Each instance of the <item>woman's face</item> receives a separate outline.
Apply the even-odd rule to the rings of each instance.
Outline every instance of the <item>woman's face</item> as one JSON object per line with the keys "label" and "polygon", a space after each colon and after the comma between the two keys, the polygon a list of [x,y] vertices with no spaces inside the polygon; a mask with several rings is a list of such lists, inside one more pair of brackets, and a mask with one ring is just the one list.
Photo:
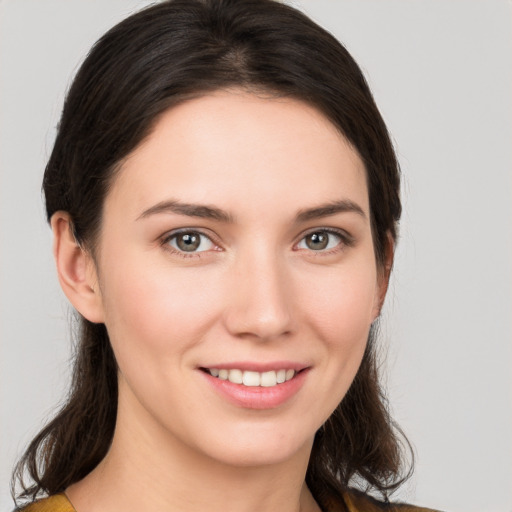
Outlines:
{"label": "woman's face", "polygon": [[102,311],[119,367],[119,427],[152,434],[146,438],[170,443],[228,464],[251,465],[275,463],[309,451],[315,433],[344,397],[360,364],[371,323],[377,316],[386,285],[377,272],[369,218],[369,207],[364,165],[359,156],[328,120],[312,107],[293,99],[265,99],[239,91],[221,91],[173,107],[161,117],[151,135],[125,161],[107,197],[97,257],[97,274]]}

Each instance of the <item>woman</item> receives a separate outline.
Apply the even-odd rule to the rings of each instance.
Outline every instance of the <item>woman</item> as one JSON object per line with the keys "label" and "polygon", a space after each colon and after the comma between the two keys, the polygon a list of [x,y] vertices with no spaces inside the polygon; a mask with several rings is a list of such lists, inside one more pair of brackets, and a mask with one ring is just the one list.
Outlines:
{"label": "woman", "polygon": [[[386,129],[359,68],[343,47],[331,36],[295,9],[270,0],[186,0],[164,2],[133,15],[110,31],[94,46],[70,89],[43,183],[60,284],[82,321],[71,396],[59,414],[31,443],[17,470],[28,470],[33,483],[24,486],[20,498],[32,500],[44,493],[51,497],[28,506],[27,511],[202,510],[334,510],[365,511],[394,509],[387,497],[406,476],[399,443],[378,383],[373,336],[389,280],[400,210],[398,165]],[[369,490],[381,494],[379,502],[370,497]]]}

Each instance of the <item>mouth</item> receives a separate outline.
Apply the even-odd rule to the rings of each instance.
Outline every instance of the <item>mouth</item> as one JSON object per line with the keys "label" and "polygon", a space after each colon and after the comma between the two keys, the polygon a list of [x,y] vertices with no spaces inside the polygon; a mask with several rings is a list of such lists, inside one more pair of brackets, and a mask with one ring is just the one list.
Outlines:
{"label": "mouth", "polygon": [[293,379],[301,370],[297,371],[290,368],[284,368],[262,372],[248,370],[244,370],[236,368],[199,368],[204,372],[217,379],[226,381],[248,387],[264,387],[269,388],[281,385]]}
{"label": "mouth", "polygon": [[282,362],[264,363],[245,362],[221,363],[210,366],[198,367],[206,382],[216,393],[238,407],[249,409],[273,409],[288,403],[293,397],[299,393],[305,382],[311,366],[298,363],[281,361]]}

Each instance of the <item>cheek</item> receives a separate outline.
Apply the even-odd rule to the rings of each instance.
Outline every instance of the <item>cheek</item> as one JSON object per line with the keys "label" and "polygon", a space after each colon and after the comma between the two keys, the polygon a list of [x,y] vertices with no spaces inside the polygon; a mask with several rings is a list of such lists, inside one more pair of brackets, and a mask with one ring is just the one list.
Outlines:
{"label": "cheek", "polygon": [[308,286],[301,286],[302,290],[313,289],[312,293],[306,294],[302,291],[301,295],[305,304],[304,309],[309,312],[310,321],[315,323],[316,329],[322,333],[325,340],[341,349],[348,344],[357,343],[362,339],[366,341],[368,331],[374,318],[374,313],[376,298],[376,273],[367,270],[370,266],[363,271],[357,269],[350,269],[346,272],[334,270],[320,279],[312,279]]}
{"label": "cheek", "polygon": [[149,351],[150,355],[165,358],[166,354],[175,354],[186,343],[188,347],[200,341],[201,335],[215,316],[212,306],[215,302],[212,292],[216,287],[206,282],[208,276],[200,271],[184,272],[160,265],[148,265],[147,261],[130,260],[125,258],[123,263],[106,268],[108,279],[104,284],[102,291],[104,298],[105,320],[114,349],[120,351],[126,346],[142,355]]}
{"label": "cheek", "polygon": [[[306,312],[303,327],[308,334],[322,342],[317,345],[318,365],[316,374],[320,387],[314,390],[314,395],[310,397],[311,404],[310,409],[313,418],[320,418],[317,427],[326,421],[345,396],[359,368],[364,354],[373,317],[373,309],[376,287],[376,278],[371,265],[363,271],[353,268],[346,272],[334,268],[331,274],[310,279],[301,289],[302,310]],[[303,293],[309,288],[311,293]]]}

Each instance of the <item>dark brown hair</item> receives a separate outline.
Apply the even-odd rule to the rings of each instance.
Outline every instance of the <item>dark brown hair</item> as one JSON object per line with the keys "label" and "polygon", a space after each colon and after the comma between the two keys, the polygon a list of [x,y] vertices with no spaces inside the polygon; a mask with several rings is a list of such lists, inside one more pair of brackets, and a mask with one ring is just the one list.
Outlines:
{"label": "dark brown hair", "polygon": [[[361,71],[346,49],[331,35],[299,11],[271,0],[171,0],[146,8],[115,26],[95,44],[73,81],[66,100],[53,151],[47,165],[43,183],[48,219],[59,209],[71,213],[76,240],[94,254],[104,200],[125,157],[133,151],[150,132],[162,112],[188,98],[224,88],[239,87],[259,93],[298,99],[316,107],[337,127],[357,150],[366,167],[373,239],[378,267],[383,270],[389,239],[396,240],[396,226],[401,212],[398,165],[388,132]],[[105,326],[80,318],[72,387],[63,408],[32,442],[18,464],[13,480],[21,483],[20,499],[35,499],[40,493],[55,494],[86,476],[106,455],[114,434],[117,404],[117,367]],[[353,485],[380,492],[384,497],[402,482],[404,470],[401,446],[379,384],[373,326],[362,363],[346,396],[316,436],[305,481],[322,507],[335,503],[343,507],[341,493]],[[26,470],[33,481],[29,486],[22,481]]]}

